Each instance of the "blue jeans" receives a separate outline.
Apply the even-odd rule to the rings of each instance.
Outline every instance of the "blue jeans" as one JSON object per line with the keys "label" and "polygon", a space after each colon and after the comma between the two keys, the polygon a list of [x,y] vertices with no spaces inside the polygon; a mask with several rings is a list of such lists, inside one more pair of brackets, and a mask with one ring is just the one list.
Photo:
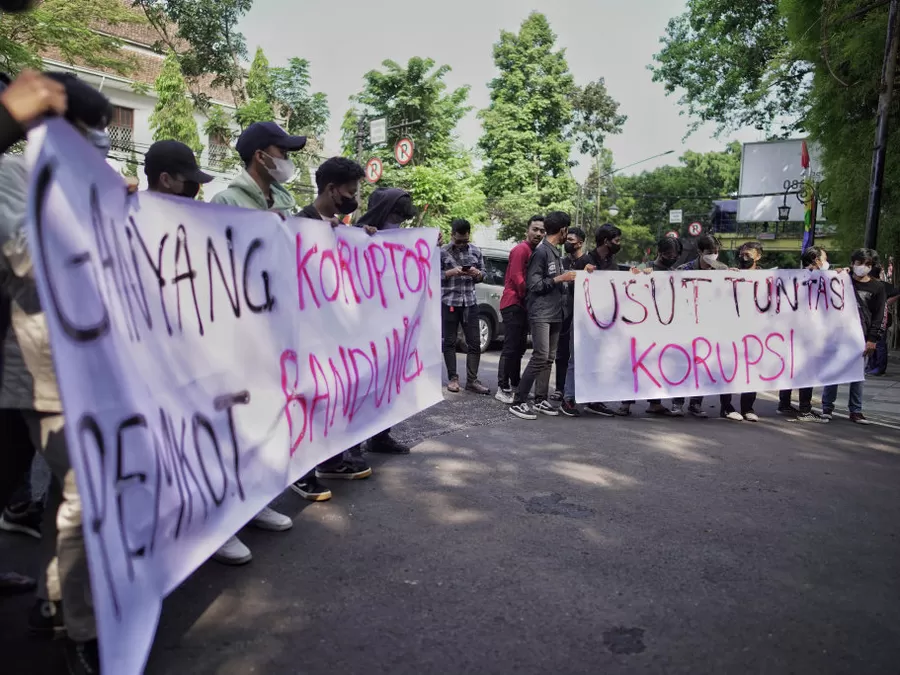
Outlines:
{"label": "blue jeans", "polygon": [[[852,413],[862,413],[862,401],[864,381],[850,383],[849,388],[848,410]],[[836,399],[837,399],[838,385],[829,385],[824,388],[822,396],[822,409],[833,410]]]}

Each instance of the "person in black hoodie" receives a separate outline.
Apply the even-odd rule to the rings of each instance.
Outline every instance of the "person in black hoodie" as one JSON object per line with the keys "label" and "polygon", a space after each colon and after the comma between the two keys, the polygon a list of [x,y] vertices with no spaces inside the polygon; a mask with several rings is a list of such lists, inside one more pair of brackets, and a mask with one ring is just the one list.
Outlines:
{"label": "person in black hoodie", "polygon": [[[876,251],[864,248],[856,250],[851,257],[852,284],[857,298],[859,316],[866,342],[863,356],[867,357],[874,352],[882,334],[885,322],[886,296],[884,284],[871,276],[874,267],[879,266],[880,260]],[[851,421],[860,424],[869,424],[862,411],[864,381],[850,383],[848,407]],[[838,388],[837,384],[825,386],[822,395],[822,417],[832,419]]]}
{"label": "person in black hoodie", "polygon": [[[404,222],[412,219],[417,215],[409,193],[399,188],[377,188],[369,198],[367,211],[360,218],[356,225],[364,228],[371,236],[382,230],[397,229]],[[367,444],[367,451],[380,454],[409,454],[410,448],[393,438],[390,427],[370,438]],[[362,444],[350,449],[350,454],[358,458],[362,452]]]}
{"label": "person in black hoodie", "polygon": [[[523,374],[513,404],[508,410],[520,419],[533,420],[537,418],[536,412],[556,417],[560,412],[548,402],[549,381],[565,312],[566,300],[566,283],[574,282],[577,273],[573,270],[563,272],[562,256],[557,248],[567,239],[567,231],[571,221],[570,216],[562,212],[552,212],[544,218],[546,237],[536,248],[529,262],[526,279],[527,287],[526,302],[533,344],[532,356]],[[532,406],[527,399],[533,384],[535,388],[535,402]]]}

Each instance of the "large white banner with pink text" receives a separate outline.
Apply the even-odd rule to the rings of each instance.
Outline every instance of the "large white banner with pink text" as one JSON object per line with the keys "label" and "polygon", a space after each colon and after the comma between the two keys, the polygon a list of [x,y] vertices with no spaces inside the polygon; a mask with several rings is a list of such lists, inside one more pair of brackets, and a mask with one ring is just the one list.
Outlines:
{"label": "large white banner with pink text", "polygon": [[131,675],[142,672],[152,642],[163,598],[277,495],[316,464],[441,400],[439,256],[435,229],[398,229],[369,236],[361,229],[224,207],[151,194],[127,195],[123,181],[72,128],[57,120],[32,135],[29,240],[66,415],[66,434],[83,504],[85,533],[104,672]]}
{"label": "large white banner with pink text", "polygon": [[576,282],[575,319],[575,374],[576,399],[580,402],[635,400],[788,389],[864,380],[862,356],[865,346],[854,289],[849,274],[800,270],[772,270],[768,271],[706,271],[638,274],[611,272],[580,273]]}

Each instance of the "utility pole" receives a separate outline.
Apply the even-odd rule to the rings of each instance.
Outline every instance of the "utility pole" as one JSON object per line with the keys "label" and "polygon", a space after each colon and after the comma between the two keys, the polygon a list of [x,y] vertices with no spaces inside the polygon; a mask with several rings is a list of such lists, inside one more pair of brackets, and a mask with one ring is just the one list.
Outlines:
{"label": "utility pole", "polygon": [[888,134],[888,122],[893,92],[897,58],[900,45],[900,0],[892,0],[890,4],[886,42],[881,81],[881,89],[878,102],[876,139],[873,155],[873,165],[865,229],[865,247],[874,249],[877,243]]}

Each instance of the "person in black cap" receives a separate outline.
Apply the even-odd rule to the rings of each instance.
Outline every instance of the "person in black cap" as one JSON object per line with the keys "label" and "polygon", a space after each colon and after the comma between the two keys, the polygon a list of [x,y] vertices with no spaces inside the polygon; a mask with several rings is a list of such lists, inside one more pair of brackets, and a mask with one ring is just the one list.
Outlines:
{"label": "person in black cap", "polygon": [[293,214],[297,207],[294,197],[281,185],[290,181],[297,169],[287,154],[304,149],[307,141],[306,137],[290,135],[274,122],[256,122],[243,131],[236,144],[236,149],[246,168],[226,189],[213,197],[212,203],[279,212],[285,216]]}
{"label": "person in black cap", "polygon": [[199,193],[201,184],[207,184],[213,180],[212,176],[201,171],[193,151],[186,144],[172,140],[162,140],[153,144],[145,155],[145,171],[148,181],[149,191],[195,199]]}

